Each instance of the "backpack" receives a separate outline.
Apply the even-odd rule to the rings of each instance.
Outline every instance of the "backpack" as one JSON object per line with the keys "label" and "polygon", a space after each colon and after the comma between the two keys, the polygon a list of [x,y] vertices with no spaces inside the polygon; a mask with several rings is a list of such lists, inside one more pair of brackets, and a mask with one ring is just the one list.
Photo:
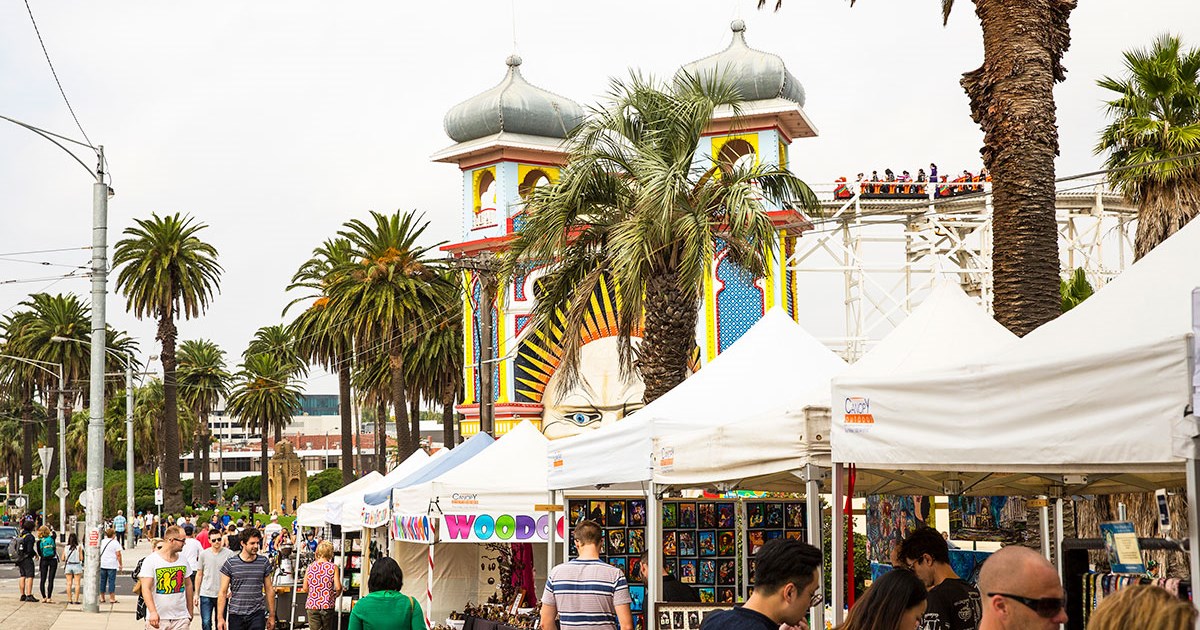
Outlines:
{"label": "backpack", "polygon": [[39,552],[42,557],[55,557],[57,549],[55,541],[52,536],[46,536],[39,541]]}
{"label": "backpack", "polygon": [[15,562],[20,562],[21,560],[20,556],[21,546],[21,537],[17,536],[12,538],[9,544],[8,554],[10,559]]}

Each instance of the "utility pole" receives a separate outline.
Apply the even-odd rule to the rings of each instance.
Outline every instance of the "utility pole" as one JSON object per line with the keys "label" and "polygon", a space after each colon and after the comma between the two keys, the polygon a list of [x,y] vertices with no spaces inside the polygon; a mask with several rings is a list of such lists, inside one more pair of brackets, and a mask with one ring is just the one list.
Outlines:
{"label": "utility pole", "polygon": [[496,301],[497,277],[500,265],[494,254],[484,253],[475,256],[453,259],[449,262],[454,266],[463,270],[471,271],[480,285],[480,300],[476,307],[480,333],[480,350],[476,368],[480,384],[477,394],[479,409],[480,432],[495,436],[493,367],[495,363],[495,349],[493,343],[494,323],[492,317],[493,307]]}

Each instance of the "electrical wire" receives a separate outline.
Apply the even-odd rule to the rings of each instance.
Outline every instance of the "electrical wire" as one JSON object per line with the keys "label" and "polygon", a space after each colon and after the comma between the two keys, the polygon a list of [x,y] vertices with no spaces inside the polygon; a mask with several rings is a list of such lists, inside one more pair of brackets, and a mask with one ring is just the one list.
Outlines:
{"label": "electrical wire", "polygon": [[90,139],[84,130],[75,112],[66,95],[63,87],[52,62],[29,3],[29,0],[25,0],[25,5],[35,32],[55,81],[67,107],[71,114],[76,124],[87,143],[91,145]]}
{"label": "electrical wire", "polygon": [[35,250],[15,252],[0,252],[0,256],[17,256],[41,254],[48,253],[67,252],[72,251],[89,250],[93,249],[92,246],[86,246],[84,247],[60,248],[53,249]]}
{"label": "electrical wire", "polygon": [[84,269],[88,268],[88,265],[74,265],[59,263],[55,263],[47,261],[27,260],[23,259],[0,256],[0,261],[30,264],[45,266],[64,267],[74,269]]}

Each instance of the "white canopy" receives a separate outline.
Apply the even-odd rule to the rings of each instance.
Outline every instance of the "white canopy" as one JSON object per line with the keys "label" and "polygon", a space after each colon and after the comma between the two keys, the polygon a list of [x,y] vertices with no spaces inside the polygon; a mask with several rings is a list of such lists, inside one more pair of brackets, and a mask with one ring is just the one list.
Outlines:
{"label": "white canopy", "polygon": [[392,494],[392,511],[397,514],[422,515],[430,512],[459,513],[526,514],[533,513],[535,505],[547,503],[549,498],[545,466],[548,440],[533,424],[526,419],[474,457],[430,481],[394,490]]}
{"label": "white canopy", "polygon": [[736,342],[697,373],[628,418],[612,425],[556,441],[550,447],[550,489],[580,488],[598,485],[647,481],[651,479],[653,436],[714,426],[767,411],[787,400],[792,392],[804,392],[827,385],[831,377],[847,367],[844,361],[792,320],[779,308],[769,311]]}
{"label": "white canopy", "polygon": [[[1064,480],[1068,493],[1114,492],[1183,485],[1183,446],[1190,447],[1191,432],[1183,429],[1185,410],[1191,399],[1189,348],[1192,319],[1191,293],[1200,283],[1200,223],[1195,220],[1080,305],[1022,338],[985,353],[969,347],[976,339],[963,339],[964,358],[904,369],[861,373],[852,370],[834,380],[832,459],[879,471],[942,471],[929,479],[963,481],[963,492],[970,494],[1044,493],[1051,480],[1033,474],[1072,474]],[[912,475],[898,472],[887,492],[927,492],[934,490]]]}
{"label": "white canopy", "polygon": [[336,513],[340,516],[340,509],[342,498],[350,494],[366,489],[384,476],[376,471],[370,471],[366,475],[319,499],[299,505],[296,512],[296,522],[299,526],[312,527],[322,527],[326,526],[331,504],[338,506]]}
{"label": "white canopy", "polygon": [[[361,516],[364,505],[364,496],[385,484],[401,479],[422,466],[431,458],[424,450],[419,449],[386,475],[380,475],[376,472],[370,483],[360,485],[356,482],[338,491],[327,504],[327,509],[323,519],[329,524],[341,526],[344,530],[353,531],[361,529]],[[353,491],[343,492],[350,489],[353,485]]]}

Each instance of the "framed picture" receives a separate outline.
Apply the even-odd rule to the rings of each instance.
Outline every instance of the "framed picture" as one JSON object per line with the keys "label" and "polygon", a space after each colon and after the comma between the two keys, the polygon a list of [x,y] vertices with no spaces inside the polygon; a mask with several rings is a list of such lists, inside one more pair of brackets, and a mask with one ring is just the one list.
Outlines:
{"label": "framed picture", "polygon": [[644,614],[639,613],[632,615],[634,623],[634,630],[646,630],[645,625]]}
{"label": "framed picture", "polygon": [[717,521],[715,504],[710,502],[702,502],[698,504],[698,527],[703,528],[715,528]]}
{"label": "framed picture", "polygon": [[642,529],[628,529],[627,549],[629,554],[640,554],[646,550],[645,545],[645,531]]}
{"label": "framed picture", "polygon": [[625,508],[625,501],[608,501],[607,524],[610,527],[624,527],[626,523]]}
{"label": "framed picture", "polygon": [[658,615],[658,630],[673,630],[672,621],[672,614],[667,611],[660,611]]}
{"label": "framed picture", "polygon": [[764,526],[765,520],[765,512],[763,503],[754,502],[746,504],[747,516],[747,526],[750,528],[760,528]]}
{"label": "framed picture", "polygon": [[622,529],[612,529],[608,531],[607,539],[608,543],[607,548],[607,553],[612,555],[623,554],[626,552],[626,530]]}
{"label": "framed picture", "polygon": [[768,541],[782,538],[784,533],[782,530],[769,530],[764,532],[765,536],[765,540]]}
{"label": "framed picture", "polygon": [[790,539],[804,541],[805,539],[805,532],[795,530],[785,531],[785,538]]}
{"label": "framed picture", "polygon": [[664,556],[671,557],[678,555],[677,533],[674,531],[668,531],[663,533],[663,552]]}
{"label": "framed picture", "polygon": [[603,526],[606,521],[606,517],[607,505],[605,501],[599,500],[594,500],[589,502],[588,514],[587,518]]}
{"label": "framed picture", "polygon": [[716,599],[715,594],[715,589],[712,587],[702,587],[697,589],[701,603],[715,603]]}
{"label": "framed picture", "polygon": [[682,629],[686,628],[685,621],[685,616],[683,611],[675,611],[671,613],[672,617],[672,628],[677,629]]}
{"label": "framed picture", "polygon": [[732,604],[736,603],[736,588],[730,587],[720,587],[716,589],[717,603],[726,604]]}
{"label": "framed picture", "polygon": [[732,556],[736,554],[736,539],[735,532],[731,531],[721,531],[717,533],[717,551],[719,556]]}
{"label": "framed picture", "polygon": [[678,578],[681,583],[690,584],[695,584],[697,581],[697,573],[698,569],[697,560],[693,559],[681,559],[679,562],[679,571]]}
{"label": "framed picture", "polygon": [[805,505],[802,503],[786,503],[785,526],[789,529],[805,529]]}
{"label": "framed picture", "polygon": [[629,593],[632,601],[631,604],[631,610],[639,612],[645,610],[645,597],[646,593],[645,586],[637,585],[631,585],[629,588]]}
{"label": "framed picture", "polygon": [[752,558],[748,560],[748,564],[747,569],[750,582],[753,582],[756,571],[756,560]]}
{"label": "framed picture", "polygon": [[701,620],[699,611],[692,610],[687,612],[687,626],[688,630],[698,630],[700,626]]}
{"label": "framed picture", "polygon": [[679,503],[678,527],[682,529],[693,529],[697,527],[696,503]]}
{"label": "framed picture", "polygon": [[735,507],[733,503],[717,503],[717,528],[733,528],[735,517]]}
{"label": "framed picture", "polygon": [[672,558],[664,560],[664,568],[667,572],[669,574],[673,576],[678,576],[678,569],[677,560]]}
{"label": "framed picture", "polygon": [[716,556],[717,552],[716,535],[714,531],[699,531],[697,534],[697,541],[698,551],[700,556]]}
{"label": "framed picture", "polygon": [[632,500],[628,502],[628,518],[630,526],[646,526],[646,505],[644,500]]}
{"label": "framed picture", "polygon": [[783,504],[779,503],[769,503],[765,505],[765,527],[771,527],[782,528],[784,524],[784,511]]}
{"label": "framed picture", "polygon": [[696,533],[691,531],[678,531],[678,556],[695,556],[697,553],[697,549],[695,537]]}
{"label": "framed picture", "polygon": [[642,583],[641,568],[641,558],[636,556],[631,556],[628,560],[628,567],[627,580],[632,583]]}
{"label": "framed picture", "polygon": [[511,615],[516,615],[518,610],[523,602],[525,597],[525,589],[518,589],[518,591],[511,602],[508,608],[508,613]]}
{"label": "framed picture", "polygon": [[749,544],[749,548],[748,550],[751,555],[756,554],[763,545],[765,541],[764,535],[762,531],[752,531],[748,533]]}
{"label": "framed picture", "polygon": [[713,585],[716,581],[716,560],[710,559],[701,559],[699,562],[697,584]]}
{"label": "framed picture", "polygon": [[678,504],[675,502],[665,502],[662,506],[662,526],[666,529],[674,528],[678,526]]}
{"label": "framed picture", "polygon": [[569,522],[572,524],[577,524],[588,517],[588,512],[587,501],[573,500],[569,502]]}
{"label": "framed picture", "polygon": [[615,556],[608,559],[608,563],[613,566],[616,567],[622,571],[622,574],[627,574],[627,561],[625,557]]}
{"label": "framed picture", "polygon": [[737,582],[736,559],[722,559],[717,562],[717,584],[725,586],[736,586]]}

